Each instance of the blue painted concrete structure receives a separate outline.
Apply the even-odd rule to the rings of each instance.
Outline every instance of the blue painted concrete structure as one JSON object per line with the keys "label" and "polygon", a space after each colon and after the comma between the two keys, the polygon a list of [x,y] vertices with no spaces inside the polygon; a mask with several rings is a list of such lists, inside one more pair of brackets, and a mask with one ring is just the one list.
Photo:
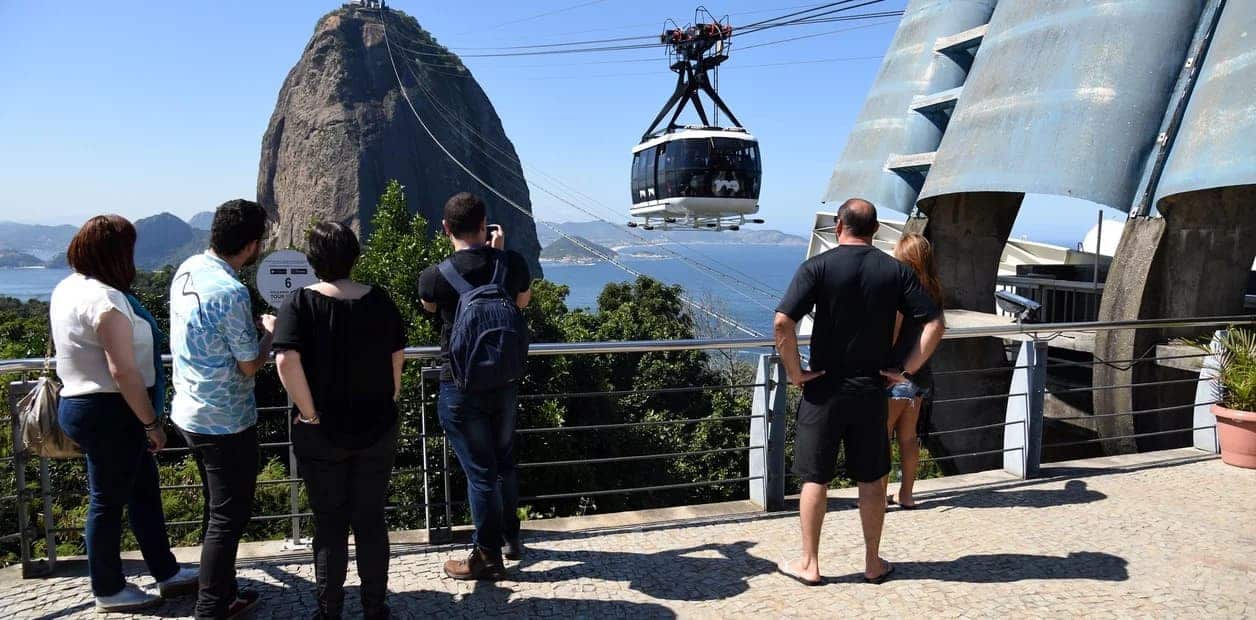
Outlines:
{"label": "blue painted concrete structure", "polygon": [[1128,211],[1203,8],[1203,0],[1017,0],[1001,2],[995,12],[919,198],[974,192],[1016,192],[1062,195],[1080,198]]}
{"label": "blue painted concrete structure", "polygon": [[1256,184],[1256,2],[1249,0],[1230,0],[1225,6],[1165,168],[1156,192],[1157,203],[1163,197],[1205,189]]}
{"label": "blue painted concrete structure", "polygon": [[931,152],[937,147],[942,135],[938,115],[949,111],[914,112],[910,109],[914,98],[938,93],[962,85],[968,69],[962,53],[955,56],[935,52],[935,43],[939,38],[954,35],[986,23],[997,0],[911,0],[882,63],[881,68],[829,182],[823,200],[840,202],[852,196],[859,196],[870,200],[879,207],[907,213],[914,207],[920,184],[887,169],[887,162],[892,156]]}

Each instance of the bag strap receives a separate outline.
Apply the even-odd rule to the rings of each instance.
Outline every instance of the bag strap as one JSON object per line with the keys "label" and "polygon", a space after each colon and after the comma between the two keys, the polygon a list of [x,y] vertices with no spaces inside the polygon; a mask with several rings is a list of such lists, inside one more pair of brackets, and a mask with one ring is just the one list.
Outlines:
{"label": "bag strap", "polygon": [[504,288],[508,268],[502,252],[499,251],[494,253],[494,269],[491,281],[492,283]]}
{"label": "bag strap", "polygon": [[460,296],[465,294],[474,288],[458,273],[452,263],[452,259],[447,259],[438,264],[438,270],[455,290]]}
{"label": "bag strap", "polygon": [[54,344],[51,332],[51,325],[49,331],[49,335],[47,339],[46,351],[43,368],[45,375],[51,375],[52,371],[52,362],[54,351]]}

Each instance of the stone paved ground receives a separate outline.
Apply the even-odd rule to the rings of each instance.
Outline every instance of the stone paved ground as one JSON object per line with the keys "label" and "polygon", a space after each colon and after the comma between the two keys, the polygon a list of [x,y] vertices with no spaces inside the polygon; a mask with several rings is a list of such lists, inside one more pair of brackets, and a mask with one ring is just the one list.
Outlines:
{"label": "stone paved ground", "polygon": [[[922,497],[921,510],[888,514],[883,555],[897,564],[896,578],[880,587],[861,583],[858,570],[862,556],[856,515],[848,499],[834,498],[823,538],[822,567],[828,578],[822,587],[806,588],[773,572],[776,560],[796,550],[797,515],[746,515],[590,532],[536,533],[525,561],[514,566],[508,582],[466,584],[441,577],[440,563],[462,550],[395,545],[391,574],[392,604],[397,617],[831,617],[839,615],[941,617],[977,616],[1198,617],[1256,617],[1256,474],[1181,451],[1161,454],[1159,463],[1113,469],[1107,463],[1083,462],[1046,471],[1046,480],[976,485],[992,476],[963,477],[930,484],[936,490]],[[241,577],[248,586],[261,590],[265,599],[257,617],[292,618],[310,615],[313,571],[308,555],[294,554],[242,561]],[[81,575],[22,581],[9,569],[0,573],[0,618],[92,616],[86,579]],[[190,600],[168,601],[156,616],[186,616]],[[129,561],[128,568],[139,576],[143,564]],[[81,561],[66,568],[82,572]]]}

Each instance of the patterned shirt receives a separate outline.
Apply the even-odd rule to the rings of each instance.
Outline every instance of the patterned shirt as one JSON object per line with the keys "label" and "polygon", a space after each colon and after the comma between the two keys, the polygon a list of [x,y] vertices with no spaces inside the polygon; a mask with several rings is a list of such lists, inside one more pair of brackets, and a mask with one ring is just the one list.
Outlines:
{"label": "patterned shirt", "polygon": [[171,407],[171,418],[178,427],[193,433],[215,435],[238,433],[254,425],[258,419],[253,380],[239,369],[237,362],[255,360],[259,354],[258,334],[253,320],[249,292],[226,262],[207,252],[187,259],[178,269],[172,281],[170,299],[171,345],[175,394]]}

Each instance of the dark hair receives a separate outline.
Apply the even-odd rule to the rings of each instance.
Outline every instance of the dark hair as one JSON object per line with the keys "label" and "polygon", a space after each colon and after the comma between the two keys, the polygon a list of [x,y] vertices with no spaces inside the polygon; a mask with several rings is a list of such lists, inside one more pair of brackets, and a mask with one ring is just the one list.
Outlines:
{"label": "dark hair", "polygon": [[318,224],[311,228],[307,236],[310,263],[319,279],[328,282],[348,278],[354,265],[360,254],[360,245],[356,235],[349,227],[336,222]]}
{"label": "dark hair", "polygon": [[100,215],[91,218],[83,225],[71,240],[67,250],[67,262],[74,271],[122,291],[129,292],[136,275],[134,252],[137,236],[134,226],[126,219],[118,215]]}
{"label": "dark hair", "polygon": [[845,201],[839,208],[835,219],[841,222],[844,227],[854,236],[864,238],[874,236],[879,226],[876,209],[872,203],[866,200],[858,198],[852,198]]}
{"label": "dark hair", "polygon": [[263,208],[255,202],[242,199],[236,199],[225,202],[216,209],[211,227],[210,247],[220,257],[227,257],[237,255],[252,242],[261,240],[266,231],[267,214]]}
{"label": "dark hair", "polygon": [[444,205],[443,218],[450,233],[457,237],[461,237],[478,232],[486,219],[486,206],[483,200],[477,196],[468,192],[461,192],[450,197]]}

